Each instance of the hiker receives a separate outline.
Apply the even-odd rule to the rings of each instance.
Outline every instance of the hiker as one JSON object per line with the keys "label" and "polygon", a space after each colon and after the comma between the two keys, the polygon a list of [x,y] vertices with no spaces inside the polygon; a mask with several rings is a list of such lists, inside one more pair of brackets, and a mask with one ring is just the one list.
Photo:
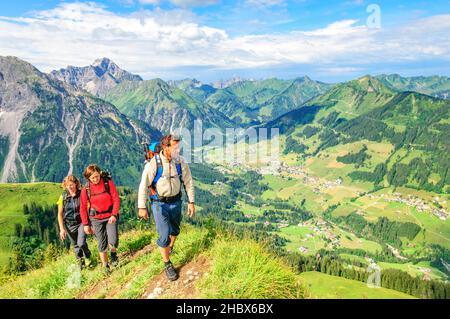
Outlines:
{"label": "hiker", "polygon": [[57,203],[58,207],[58,221],[60,233],[59,232],[60,238],[63,242],[67,236],[69,238],[72,246],[73,246],[75,255],[81,270],[90,266],[91,262],[90,258],[91,254],[86,241],[86,237],[80,215],[80,202],[81,184],[77,177],[69,175],[63,179],[62,185],[63,191]]}
{"label": "hiker", "polygon": [[111,271],[108,259],[108,245],[110,248],[110,258],[112,266],[118,266],[117,248],[119,239],[118,232],[118,223],[120,203],[120,199],[117,190],[111,177],[108,173],[104,172],[95,164],[91,164],[85,170],[83,174],[87,181],[86,185],[81,189],[81,198],[80,212],[85,234],[90,234],[94,233],[98,243],[98,248],[104,271],[107,275]]}
{"label": "hiker", "polygon": [[153,157],[145,166],[142,176],[139,188],[138,201],[139,217],[148,220],[148,212],[146,206],[146,200],[150,189],[151,199],[151,206],[156,225],[158,236],[157,242],[165,265],[164,267],[167,278],[172,281],[178,279],[178,274],[170,260],[170,255],[173,249],[175,241],[180,232],[180,225],[182,217],[182,197],[181,186],[183,183],[188,197],[188,216],[193,217],[195,213],[194,196],[194,188],[193,181],[189,167],[184,158],[179,155],[180,150],[179,145],[180,137],[175,135],[166,135],[161,139],[160,143],[162,150]]}

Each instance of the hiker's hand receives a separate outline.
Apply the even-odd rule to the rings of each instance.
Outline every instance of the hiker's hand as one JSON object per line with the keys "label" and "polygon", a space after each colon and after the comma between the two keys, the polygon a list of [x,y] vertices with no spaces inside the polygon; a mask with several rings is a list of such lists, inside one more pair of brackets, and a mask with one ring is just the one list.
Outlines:
{"label": "hiker's hand", "polygon": [[146,208],[139,208],[138,214],[139,218],[143,218],[144,220],[148,220],[148,212]]}
{"label": "hiker's hand", "polygon": [[117,219],[116,216],[113,215],[109,218],[108,223],[108,224],[112,224],[116,223]]}
{"label": "hiker's hand", "polygon": [[63,241],[66,237],[67,233],[65,230],[66,229],[61,229],[60,232],[59,236],[61,237],[59,238]]}
{"label": "hiker's hand", "polygon": [[192,218],[195,214],[195,204],[191,203],[189,204],[188,205],[188,211],[187,213],[190,218]]}
{"label": "hiker's hand", "polygon": [[84,232],[89,235],[89,234],[93,234],[92,228],[89,226],[84,226]]}

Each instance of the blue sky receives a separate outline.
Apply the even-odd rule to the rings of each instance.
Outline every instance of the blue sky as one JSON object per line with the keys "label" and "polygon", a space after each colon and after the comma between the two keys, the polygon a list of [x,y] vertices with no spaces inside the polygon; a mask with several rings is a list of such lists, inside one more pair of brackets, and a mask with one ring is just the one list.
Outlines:
{"label": "blue sky", "polygon": [[[46,72],[69,65],[88,65],[97,57],[108,56],[121,66],[146,78],[160,77],[167,80],[194,77],[206,82],[236,76],[247,78],[264,78],[269,77],[292,78],[305,75],[327,82],[343,81],[367,74],[398,73],[406,76],[419,75],[450,75],[450,1],[372,1],[356,0],[332,1],[298,0],[162,0],[45,1],[17,0],[13,2],[0,1],[0,55],[15,55],[32,63]],[[372,3],[381,11],[379,17],[366,10]],[[378,28],[370,23],[376,21]]]}

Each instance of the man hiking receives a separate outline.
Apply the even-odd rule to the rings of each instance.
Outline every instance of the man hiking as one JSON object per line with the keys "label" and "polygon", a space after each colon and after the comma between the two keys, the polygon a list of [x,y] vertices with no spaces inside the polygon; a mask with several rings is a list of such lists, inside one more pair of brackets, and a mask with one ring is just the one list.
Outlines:
{"label": "man hiking", "polygon": [[194,196],[194,188],[193,181],[189,167],[184,158],[179,155],[180,151],[179,146],[180,137],[175,135],[166,135],[161,139],[160,144],[162,148],[161,152],[156,154],[145,166],[140,183],[138,199],[139,217],[148,220],[148,214],[146,206],[146,201],[150,189],[151,197],[151,206],[158,234],[157,244],[160,248],[160,250],[165,266],[165,272],[168,279],[172,281],[178,279],[178,274],[170,261],[170,257],[176,238],[180,232],[180,225],[182,217],[181,186],[184,185],[188,200],[188,216],[193,217],[195,213]]}

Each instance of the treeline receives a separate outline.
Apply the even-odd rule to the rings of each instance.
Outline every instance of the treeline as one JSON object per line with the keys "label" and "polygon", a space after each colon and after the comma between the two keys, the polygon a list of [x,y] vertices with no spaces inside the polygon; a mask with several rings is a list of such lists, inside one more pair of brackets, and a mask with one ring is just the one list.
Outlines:
{"label": "treeline", "polygon": [[262,194],[262,193],[270,188],[265,184],[261,184],[262,176],[258,173],[254,171],[250,170],[244,173],[237,178],[228,183],[231,187],[230,194],[231,197],[239,198],[244,197],[249,197],[244,194],[249,194],[255,197]]}
{"label": "treeline", "polygon": [[348,215],[336,218],[336,221],[342,223],[359,237],[363,237],[368,239],[391,244],[397,247],[402,247],[401,237],[407,237],[410,241],[414,239],[421,229],[419,225],[409,222],[405,222],[391,221],[387,218],[383,216],[378,218],[377,223],[370,223],[363,217],[355,213],[352,213]]}
{"label": "treeline", "polygon": [[191,163],[189,166],[192,176],[195,176],[196,179],[203,183],[208,184],[212,184],[216,181],[224,183],[228,183],[228,177],[227,177],[220,172],[215,169],[211,166],[210,165],[202,164]]}
{"label": "treeline", "polygon": [[355,167],[358,168],[364,165],[365,160],[370,158],[371,157],[367,152],[367,145],[364,144],[361,150],[356,153],[349,153],[343,156],[339,156],[335,159],[338,161],[347,164],[355,164]]}
{"label": "treeline", "polygon": [[303,221],[308,220],[312,218],[312,214],[299,208],[294,208],[289,211],[269,210],[264,210],[262,216],[257,216],[256,221],[263,222],[268,221],[272,223],[277,223],[283,221],[291,225],[295,225]]}
{"label": "treeline", "polygon": [[382,163],[379,163],[375,168],[373,172],[359,171],[354,171],[347,175],[353,180],[360,180],[372,182],[376,185],[382,182],[386,174],[387,170],[386,164]]}
{"label": "treeline", "polygon": [[26,217],[26,222],[23,224],[15,224],[15,235],[12,241],[12,256],[9,261],[8,265],[4,272],[8,274],[14,274],[41,267],[46,261],[52,260],[60,254],[65,244],[58,240],[59,234],[58,224],[56,219],[57,213],[57,205],[45,206],[41,206],[34,203],[23,205],[23,212]]}
{"label": "treeline", "polygon": [[300,143],[290,135],[286,138],[285,145],[285,147],[283,153],[284,154],[288,154],[292,152],[297,154],[304,153],[308,148],[308,147],[301,143]]}
{"label": "treeline", "polygon": [[309,138],[313,136],[319,132],[320,130],[319,128],[312,126],[308,125],[307,124],[299,135],[300,136],[304,136],[305,138]]}
{"label": "treeline", "polygon": [[[304,255],[297,253],[286,253],[286,257],[290,264],[294,266],[299,272],[314,271],[358,281],[367,282],[369,274],[366,268],[356,267],[349,267],[348,263],[339,258],[332,251],[329,255],[327,251],[311,256]],[[413,277],[404,271],[392,269],[381,270],[381,286],[385,288],[391,289],[415,296],[419,298],[436,299],[450,299],[450,284],[445,282],[434,280],[425,281],[418,277]]]}

